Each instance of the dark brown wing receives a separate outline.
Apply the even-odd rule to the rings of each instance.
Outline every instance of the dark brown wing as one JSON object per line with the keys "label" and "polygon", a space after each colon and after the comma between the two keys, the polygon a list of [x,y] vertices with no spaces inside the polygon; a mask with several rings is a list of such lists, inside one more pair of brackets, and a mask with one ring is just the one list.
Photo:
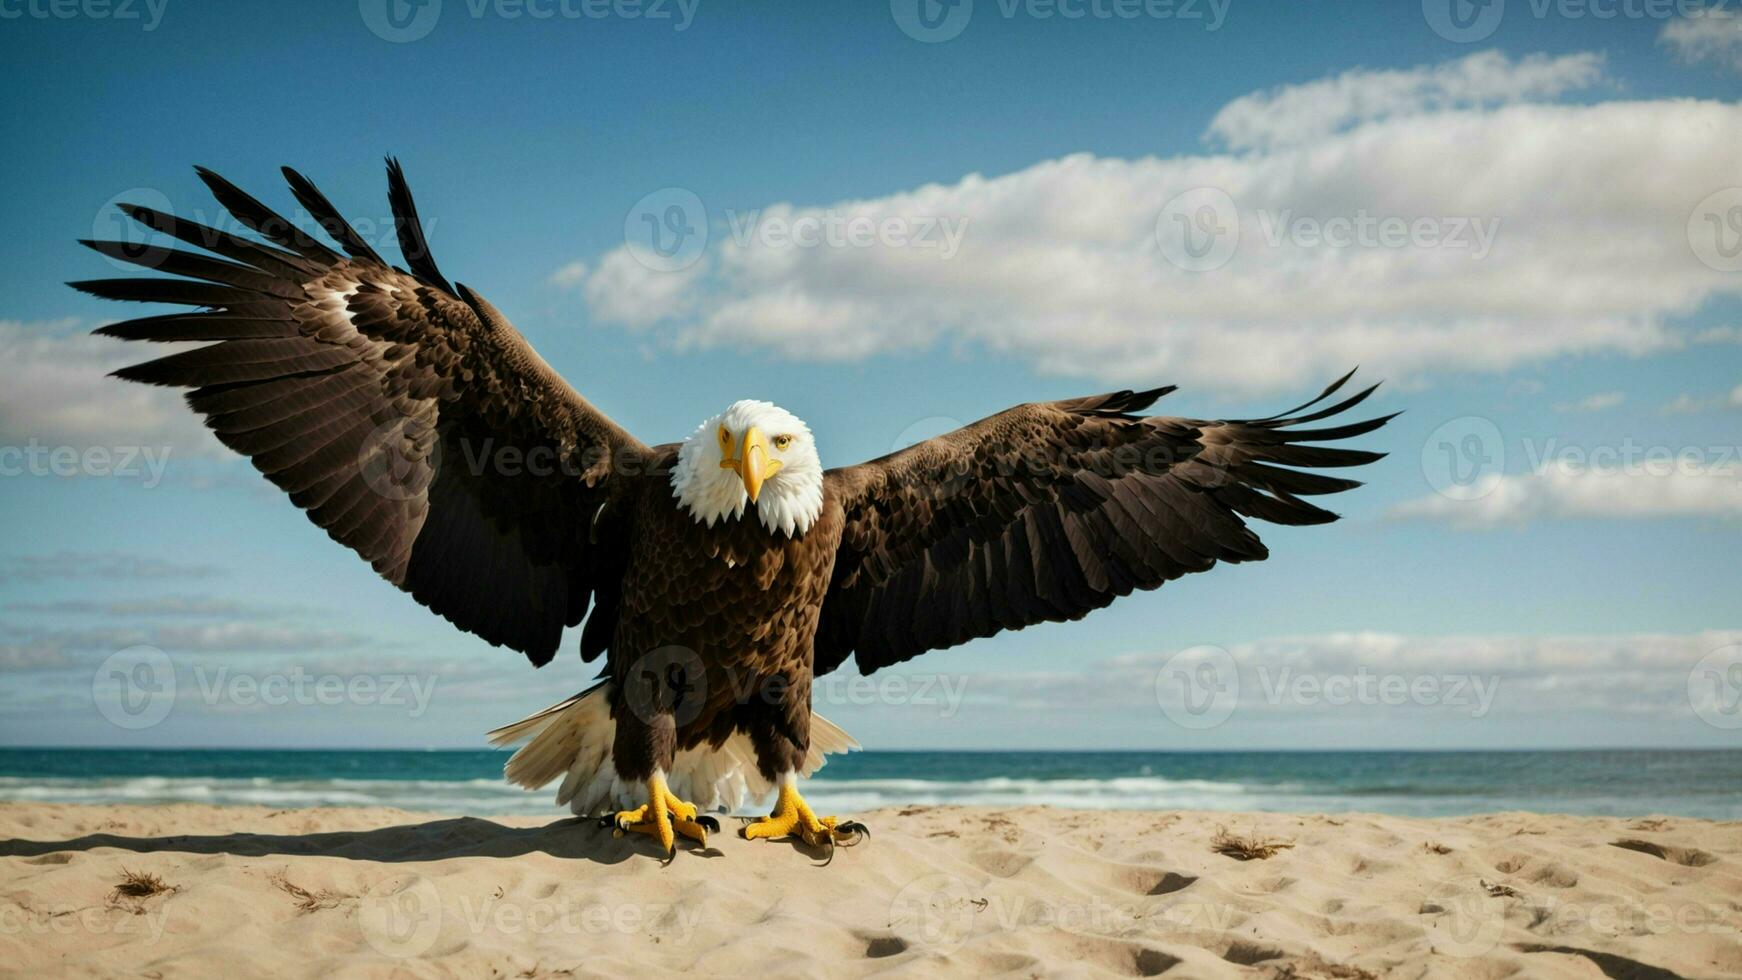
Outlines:
{"label": "dark brown wing", "polygon": [[[1173,388],[1023,405],[880,459],[827,473],[827,490],[846,511],[843,537],[816,639],[816,674],[833,670],[854,654],[862,674],[964,641],[1046,621],[1075,620],[1137,589],[1148,590],[1221,561],[1261,560],[1268,552],[1242,518],[1255,517],[1282,524],[1317,524],[1337,516],[1299,498],[1351,489],[1359,483],[1285,467],[1340,467],[1369,463],[1384,454],[1302,444],[1338,440],[1373,431],[1393,416],[1316,430],[1296,427],[1342,412],[1366,399],[1373,387],[1312,414],[1243,421],[1208,421],[1135,415]],[[1346,375],[1314,400],[1283,415],[1303,411],[1336,393],[1348,379]]]}
{"label": "dark brown wing", "polygon": [[306,179],[286,169],[293,194],[346,254],[335,252],[217,175],[201,169],[201,178],[233,216],[271,245],[128,204],[122,210],[150,228],[214,254],[113,242],[85,242],[106,255],[182,278],[107,279],[70,284],[102,298],[187,305],[203,310],[137,319],[101,328],[98,333],[130,340],[216,342],[115,372],[126,380],[192,389],[187,400],[226,445],[245,455],[333,538],[361,555],[383,576],[461,628],[524,653],[538,666],[552,659],[564,627],[578,624],[596,592],[601,605],[583,640],[584,655],[596,656],[610,636],[600,618],[613,616],[624,545],[612,505],[627,488],[615,473],[643,472],[649,450],[583,399],[547,366],[503,316],[463,285],[450,289],[432,260],[402,173],[389,161],[390,194],[402,251],[415,273],[390,268]]}

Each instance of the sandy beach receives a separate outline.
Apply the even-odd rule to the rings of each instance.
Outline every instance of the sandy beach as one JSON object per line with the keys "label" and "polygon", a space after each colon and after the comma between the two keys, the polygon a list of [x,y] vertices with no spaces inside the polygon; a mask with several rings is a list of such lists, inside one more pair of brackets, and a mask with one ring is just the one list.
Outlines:
{"label": "sandy beach", "polygon": [[933,975],[1247,977],[1714,977],[1742,975],[1742,825],[1679,818],[1611,819],[1509,813],[1427,821],[1380,816],[909,807],[862,814],[874,835],[861,845],[825,856],[725,832],[663,866],[646,841],[573,820],[459,818],[378,808],[287,810],[237,807],[0,805],[0,969],[20,975],[241,976],[641,976],[671,973],[779,976]]}

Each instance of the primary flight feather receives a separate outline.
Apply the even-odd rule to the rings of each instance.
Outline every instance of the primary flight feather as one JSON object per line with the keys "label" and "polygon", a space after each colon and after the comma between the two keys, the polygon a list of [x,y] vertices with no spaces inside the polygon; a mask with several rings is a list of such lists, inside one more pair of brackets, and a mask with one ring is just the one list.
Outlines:
{"label": "primary flight feather", "polygon": [[1335,400],[1348,375],[1299,408],[1260,420],[1220,421],[1139,415],[1172,387],[1023,405],[869,463],[824,470],[814,435],[798,417],[765,401],[738,400],[680,442],[646,446],[585,400],[546,364],[499,311],[437,268],[400,166],[388,161],[389,198],[407,271],[390,266],[307,179],[286,168],[292,194],[339,250],[323,243],[214,173],[197,171],[218,200],[257,240],[128,204],[123,212],[152,230],[205,251],[90,240],[93,250],[171,276],[73,282],[91,295],[196,308],[104,326],[99,333],[124,339],[208,344],[116,372],[126,380],[191,389],[186,400],[226,445],[245,455],[326,533],[455,626],[547,664],[568,628],[581,625],[582,659],[606,658],[600,684],[492,735],[496,744],[528,743],[507,763],[507,778],[532,788],[559,781],[558,800],[580,814],[607,812],[618,828],[652,834],[669,853],[679,835],[701,840],[718,825],[703,814],[779,790],[772,814],[745,827],[746,837],[796,836],[820,846],[850,839],[863,828],[810,812],[795,782],[856,742],[811,710],[811,681],[853,659],[862,674],[1003,630],[1077,618],[1127,595],[1215,565],[1267,557],[1245,518],[1295,525],[1331,522],[1336,516],[1305,499],[1359,485],[1312,470],[1368,464],[1382,454],[1325,445],[1374,431],[1392,416],[1311,427],[1364,401],[1373,387]]}

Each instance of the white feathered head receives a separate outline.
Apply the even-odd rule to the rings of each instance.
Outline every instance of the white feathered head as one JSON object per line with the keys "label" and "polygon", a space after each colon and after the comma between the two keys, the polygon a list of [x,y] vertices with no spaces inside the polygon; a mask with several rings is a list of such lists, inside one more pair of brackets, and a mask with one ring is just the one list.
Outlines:
{"label": "white feathered head", "polygon": [[807,531],[821,514],[823,471],[812,435],[806,424],[789,412],[765,401],[741,400],[705,422],[682,444],[671,478],[674,495],[696,520],[711,527],[718,521],[741,517],[747,506],[753,506],[762,525],[772,532],[783,532],[790,537]]}

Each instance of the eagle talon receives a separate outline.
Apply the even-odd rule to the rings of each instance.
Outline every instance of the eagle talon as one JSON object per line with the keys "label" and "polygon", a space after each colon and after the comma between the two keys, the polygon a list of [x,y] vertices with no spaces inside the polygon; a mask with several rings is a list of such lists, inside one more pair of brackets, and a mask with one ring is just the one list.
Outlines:
{"label": "eagle talon", "polygon": [[620,830],[627,829],[631,824],[645,823],[648,819],[648,806],[644,805],[633,810],[620,811],[614,815],[604,818],[611,822]]}
{"label": "eagle talon", "polygon": [[603,818],[601,826],[614,825],[618,834],[630,832],[647,834],[657,839],[663,851],[668,857],[675,854],[677,836],[687,837],[705,846],[709,829],[718,831],[718,823],[710,817],[697,818],[696,805],[678,799],[670,793],[661,775],[657,773],[648,781],[649,803],[632,810],[625,810]]}
{"label": "eagle talon", "polygon": [[863,825],[850,821],[842,823],[836,816],[817,817],[790,783],[783,783],[773,811],[768,817],[751,821],[740,829],[741,835],[747,839],[771,839],[787,837],[796,837],[813,847],[831,849],[836,845],[851,846],[865,833]]}

